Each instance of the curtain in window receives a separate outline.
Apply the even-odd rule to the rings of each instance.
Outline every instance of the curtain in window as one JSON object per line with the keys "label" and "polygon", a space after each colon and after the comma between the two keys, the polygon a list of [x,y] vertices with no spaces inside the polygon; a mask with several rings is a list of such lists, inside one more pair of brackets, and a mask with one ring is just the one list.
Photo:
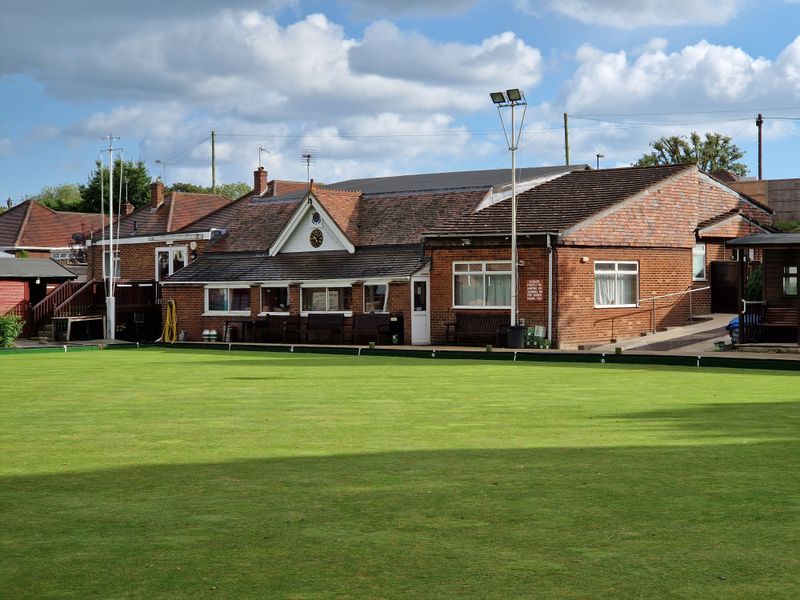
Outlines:
{"label": "curtain in window", "polygon": [[632,274],[619,274],[617,277],[617,289],[616,304],[627,305],[632,305],[636,304],[636,275],[631,273]]}
{"label": "curtain in window", "polygon": [[511,274],[493,275],[486,275],[486,306],[510,306],[511,302]]}
{"label": "curtain in window", "polygon": [[457,306],[482,306],[484,302],[483,299],[483,275],[455,275],[455,301]]}
{"label": "curtain in window", "polygon": [[212,288],[208,290],[208,310],[213,311],[228,311],[228,290],[224,288]]}
{"label": "curtain in window", "polygon": [[606,306],[616,304],[615,299],[615,280],[616,278],[614,273],[596,273],[595,278],[595,303],[599,306]]}

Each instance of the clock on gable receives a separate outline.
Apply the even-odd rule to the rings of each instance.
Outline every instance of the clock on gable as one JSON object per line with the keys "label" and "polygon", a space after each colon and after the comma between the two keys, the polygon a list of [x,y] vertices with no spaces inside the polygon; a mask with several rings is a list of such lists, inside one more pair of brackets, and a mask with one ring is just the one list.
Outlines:
{"label": "clock on gable", "polygon": [[313,248],[318,248],[323,244],[324,238],[322,230],[318,228],[316,228],[311,231],[309,238],[310,243]]}

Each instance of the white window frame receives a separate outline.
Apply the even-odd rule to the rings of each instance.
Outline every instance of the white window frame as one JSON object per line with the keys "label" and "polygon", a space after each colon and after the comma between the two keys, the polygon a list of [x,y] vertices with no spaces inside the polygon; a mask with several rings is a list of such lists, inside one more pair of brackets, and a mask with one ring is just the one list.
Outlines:
{"label": "white window frame", "polygon": [[[707,281],[707,244],[700,242],[694,244],[692,248],[692,277],[693,281]],[[694,269],[694,263],[695,257],[701,255],[698,251],[699,248],[702,248],[703,264],[703,271],[702,276],[699,277],[695,276]]]}
{"label": "white window frame", "polygon": [[[511,304],[505,305],[486,305],[486,286],[485,277],[487,274],[500,275],[512,275],[511,261],[501,260],[488,260],[484,261],[453,261],[451,268],[452,274],[451,278],[452,292],[452,309],[478,310],[507,309],[511,309]],[[483,276],[483,295],[484,305],[475,306],[473,305],[460,305],[456,304],[456,275],[479,275]],[[482,267],[480,272],[456,271],[456,265],[475,265],[479,263]],[[502,263],[508,265],[508,271],[486,271],[486,265],[490,263]]]}
{"label": "white window frame", "polygon": [[[796,265],[784,265],[782,271],[782,277],[781,281],[782,285],[782,295],[786,297],[790,297],[794,298],[797,297],[800,291],[799,287],[800,281],[800,268]],[[795,294],[787,293],[787,281],[794,278]],[[787,272],[788,269],[794,269],[794,272]]]}
{"label": "white window frame", "polygon": [[[634,308],[639,306],[640,290],[639,288],[640,284],[640,267],[638,261],[595,260],[593,264],[593,299],[594,307],[599,309],[616,308]],[[600,273],[607,274],[614,274],[635,275],[636,279],[636,299],[634,304],[597,304],[597,267],[598,263],[610,264],[614,264],[614,271],[605,270],[601,270]],[[619,271],[618,266],[623,264],[628,265],[636,265],[636,271]],[[616,276],[615,278],[615,291],[616,289]]]}
{"label": "white window frame", "polygon": [[[110,276],[107,274],[108,267],[110,251],[105,248],[102,253],[102,274],[104,279]],[[121,270],[120,253],[118,250],[114,252],[114,278],[121,278]]]}
{"label": "white window frame", "polygon": [[[341,314],[347,317],[353,316],[352,307],[352,283],[320,282],[318,283],[305,283],[300,285],[300,312],[301,316],[307,316],[310,314]],[[325,288],[326,298],[326,309],[328,305],[328,290],[332,289],[351,288],[351,310],[341,310],[309,311],[303,310],[304,289],[314,289],[321,288]]]}
{"label": "white window frame", "polygon": [[165,246],[155,248],[154,260],[155,262],[155,273],[154,277],[155,281],[160,281],[160,276],[158,258],[160,252],[168,252],[168,272],[167,277],[173,275],[175,271],[173,270],[174,254],[181,250],[184,256],[183,267],[187,266],[189,261],[188,256],[188,246]]}
{"label": "white window frame", "polygon": [[368,287],[385,286],[386,290],[383,307],[381,311],[373,311],[377,314],[384,314],[388,313],[388,303],[389,297],[390,287],[388,282],[366,282],[363,284],[362,295],[362,306],[364,314],[369,312],[366,309],[366,288]]}
{"label": "white window frame", "polygon": [[261,311],[263,304],[263,293],[264,289],[285,288],[287,291],[287,301],[291,302],[289,284],[263,284],[260,286],[259,299],[259,311],[258,316],[265,316],[269,315],[284,316],[291,315],[290,311]]}
{"label": "white window frame", "polygon": [[228,290],[227,295],[227,305],[231,306],[231,297],[230,290],[235,289],[247,289],[249,292],[250,286],[247,284],[223,283],[225,284],[209,284],[204,287],[204,312],[202,316],[250,316],[252,313],[252,306],[248,311],[236,310],[209,310],[209,290],[214,289],[224,289]]}

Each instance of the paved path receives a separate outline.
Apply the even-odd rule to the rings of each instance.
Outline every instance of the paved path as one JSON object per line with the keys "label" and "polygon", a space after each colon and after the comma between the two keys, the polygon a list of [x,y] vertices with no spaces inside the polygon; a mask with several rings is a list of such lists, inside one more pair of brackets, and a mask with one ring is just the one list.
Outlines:
{"label": "paved path", "polygon": [[714,342],[728,337],[725,328],[735,314],[713,314],[710,319],[687,326],[672,328],[668,330],[600,346],[592,349],[593,351],[608,352],[614,352],[616,348],[620,347],[624,350],[649,351],[668,351],[680,349],[684,351],[714,351]]}

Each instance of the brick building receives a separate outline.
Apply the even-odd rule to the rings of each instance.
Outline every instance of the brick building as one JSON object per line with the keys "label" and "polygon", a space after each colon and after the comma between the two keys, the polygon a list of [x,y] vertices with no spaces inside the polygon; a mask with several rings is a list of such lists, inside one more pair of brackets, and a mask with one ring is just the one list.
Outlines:
{"label": "brick building", "polygon": [[[243,206],[227,227],[227,233],[209,245],[205,255],[164,282],[164,299],[173,298],[179,307],[179,328],[196,341],[205,329],[223,330],[227,321],[256,319],[270,315],[299,315],[303,320],[316,313],[343,313],[346,329],[353,315],[371,312],[402,313],[406,343],[442,343],[458,314],[508,314],[510,306],[510,173],[500,170],[352,180],[252,201]],[[687,295],[688,290],[709,287],[712,266],[733,261],[725,240],[770,229],[771,210],[688,165],[663,167],[592,170],[570,166],[520,170],[518,188],[519,314],[527,326],[541,325],[560,348],[633,336],[653,328],[685,323],[689,313],[699,314],[711,311],[712,290]]]}

